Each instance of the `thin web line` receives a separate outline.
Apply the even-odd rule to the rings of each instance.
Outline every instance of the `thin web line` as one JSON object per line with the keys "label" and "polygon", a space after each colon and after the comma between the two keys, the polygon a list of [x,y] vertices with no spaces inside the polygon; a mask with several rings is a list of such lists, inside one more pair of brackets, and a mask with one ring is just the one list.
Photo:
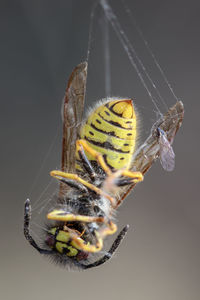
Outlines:
{"label": "thin web line", "polygon": [[42,171],[49,156],[55,144],[56,140],[58,136],[58,130],[60,126],[59,126],[56,131],[56,133],[51,143],[49,148],[48,149],[48,150],[45,155],[42,161],[42,163],[37,173],[33,182],[32,183],[29,193],[29,199],[31,196],[33,191],[36,186],[36,184],[37,184]]}
{"label": "thin web line", "polygon": [[95,11],[98,4],[98,0],[97,2],[95,2],[92,8],[90,16],[89,34],[88,41],[87,53],[86,60],[88,64],[89,62],[90,54],[91,50],[92,40],[93,27],[94,21]]}
{"label": "thin web line", "polygon": [[[125,2],[125,0],[121,0],[124,6],[126,12],[129,17],[133,22],[136,29],[147,50],[151,56],[153,60],[153,61],[158,69],[162,76],[164,81],[172,94],[177,102],[179,100],[174,91],[168,79],[160,65],[152,50],[149,45],[149,44],[145,38],[142,31],[136,21],[136,19],[133,14],[127,6]],[[161,100],[163,99],[164,102],[162,103],[166,105],[166,104],[163,98],[161,96]]]}
{"label": "thin web line", "polygon": [[103,41],[104,45],[104,56],[105,64],[104,62],[105,68],[105,89],[106,97],[111,96],[111,62],[110,51],[109,34],[109,23],[104,13],[104,17],[103,22],[104,20],[103,27],[103,37],[104,37]]}
{"label": "thin web line", "polygon": [[163,115],[162,114],[155,100],[144,79],[142,74],[139,69],[132,55],[133,54],[142,69],[144,73],[148,78],[148,74],[142,62],[139,58],[134,48],[130,42],[121,25],[118,20],[117,16],[114,13],[112,9],[107,0],[100,0],[100,3],[103,9],[108,20],[111,24],[123,47],[127,54],[130,61],[132,65],[135,69],[140,80],[142,84],[146,90],[149,96],[160,115],[161,116]]}

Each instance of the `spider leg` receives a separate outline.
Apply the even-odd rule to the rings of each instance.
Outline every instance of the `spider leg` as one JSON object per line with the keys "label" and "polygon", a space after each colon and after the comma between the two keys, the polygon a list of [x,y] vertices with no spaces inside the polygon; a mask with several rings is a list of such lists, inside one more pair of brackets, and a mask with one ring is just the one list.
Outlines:
{"label": "spider leg", "polygon": [[31,245],[32,246],[41,254],[52,254],[52,251],[50,250],[40,248],[32,237],[30,233],[30,229],[31,211],[31,206],[30,201],[28,198],[25,202],[24,211],[24,235],[27,240]]}
{"label": "spider leg", "polygon": [[121,231],[113,243],[111,247],[107,253],[102,257],[98,260],[93,263],[86,265],[80,263],[76,265],[78,266],[82,269],[87,269],[99,266],[103,264],[112,257],[123,240],[128,231],[129,225],[126,225]]}

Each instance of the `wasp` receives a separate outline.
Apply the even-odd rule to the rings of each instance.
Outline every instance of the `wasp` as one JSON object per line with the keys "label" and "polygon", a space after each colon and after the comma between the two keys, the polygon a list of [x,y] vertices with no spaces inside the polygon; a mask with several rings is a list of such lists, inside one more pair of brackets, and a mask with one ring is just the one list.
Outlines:
{"label": "wasp", "polygon": [[63,129],[61,170],[54,170],[49,174],[61,182],[55,208],[47,213],[48,224],[46,229],[43,248],[37,244],[30,233],[31,209],[30,199],[26,199],[24,211],[24,235],[28,241],[39,253],[52,256],[58,264],[87,269],[101,265],[111,258],[126,235],[129,226],[127,225],[120,231],[109,250],[101,258],[94,256],[104,251],[104,241],[106,237],[117,232],[117,226],[115,222],[115,212],[129,193],[137,183],[143,181],[144,175],[158,157],[167,165],[168,155],[163,155],[166,145],[170,145],[168,141],[173,141],[174,137],[182,122],[184,109],[182,102],[177,102],[159,121],[144,143],[136,149],[137,131],[137,116],[133,99],[115,98],[109,98],[99,102],[90,111],[83,122],[83,115],[87,73],[87,62],[78,65],[73,71],[69,79],[65,94],[63,112]]}

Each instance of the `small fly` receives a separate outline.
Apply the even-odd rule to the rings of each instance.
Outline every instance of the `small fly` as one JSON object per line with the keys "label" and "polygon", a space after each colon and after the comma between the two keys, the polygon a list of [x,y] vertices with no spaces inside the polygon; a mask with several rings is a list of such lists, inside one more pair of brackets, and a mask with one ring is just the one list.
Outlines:
{"label": "small fly", "polygon": [[159,159],[160,157],[160,162],[162,166],[165,171],[173,171],[173,170],[175,166],[175,154],[171,145],[168,139],[167,138],[166,133],[162,129],[158,127],[157,130],[158,137],[159,141],[160,151]]}

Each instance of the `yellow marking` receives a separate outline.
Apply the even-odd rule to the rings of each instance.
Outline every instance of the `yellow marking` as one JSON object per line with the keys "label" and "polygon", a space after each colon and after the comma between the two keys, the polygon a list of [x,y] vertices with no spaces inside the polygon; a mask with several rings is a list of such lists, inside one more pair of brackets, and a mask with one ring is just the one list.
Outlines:
{"label": "yellow marking", "polygon": [[61,242],[57,242],[56,244],[56,248],[58,252],[62,254],[64,250],[64,249],[68,249],[69,251],[70,252],[66,253],[67,256],[72,257],[77,255],[78,254],[78,250],[75,248],[71,246],[66,245],[66,244]]}
{"label": "yellow marking", "polygon": [[66,243],[70,240],[70,233],[68,232],[62,231],[64,230],[59,230],[59,231],[56,237],[56,240],[61,242]]}
{"label": "yellow marking", "polygon": [[[133,153],[135,145],[135,139],[128,140],[128,143],[126,140],[122,139],[112,136],[110,136],[106,133],[99,132],[93,128],[89,124],[85,124],[84,133],[86,137],[96,142],[105,143],[105,142],[109,142],[115,149],[123,151],[130,151]],[[93,136],[89,133],[92,132],[95,134]],[[134,137],[135,135],[135,130],[133,136]]]}
{"label": "yellow marking", "polygon": [[57,228],[55,227],[53,228],[52,228],[47,232],[53,235],[55,235]]}
{"label": "yellow marking", "polygon": [[[97,112],[95,112],[88,118],[87,123],[90,124],[94,124],[94,125],[97,129],[102,130],[106,133],[109,134],[109,132],[114,132],[115,136],[122,139],[129,140],[134,139],[136,135],[136,127],[135,120],[129,119],[129,121],[133,123],[131,124],[126,124],[123,118],[120,122],[120,117],[117,116],[110,112],[111,116],[108,116],[103,112],[99,114],[103,117],[103,119],[99,116]],[[111,121],[121,124],[120,125],[125,128],[118,127],[115,125],[108,122]],[[84,133],[84,124],[81,130],[81,137],[83,137]],[[131,133],[133,135],[127,135]]]}
{"label": "yellow marking", "polygon": [[86,230],[85,228],[80,235],[79,237],[82,237],[84,234]]}
{"label": "yellow marking", "polygon": [[61,242],[56,242],[56,248],[58,252],[62,254],[63,253],[63,249],[68,247],[67,246],[67,245]]}
{"label": "yellow marking", "polygon": [[101,237],[104,238],[105,236],[114,234],[117,230],[117,225],[110,221],[108,225],[109,227],[103,229],[100,233]]}
{"label": "yellow marking", "polygon": [[[88,145],[98,152],[102,154],[103,156],[105,153],[106,157],[107,163],[111,166],[116,169],[120,169],[128,165],[131,160],[132,156],[130,153],[126,154],[122,153],[118,153],[118,152],[107,149],[94,145],[87,141]],[[88,153],[86,150],[86,154],[89,160],[94,160],[94,157]],[[124,158],[122,161],[121,158]]]}
{"label": "yellow marking", "polygon": [[85,243],[83,239],[74,237],[72,240],[71,245],[76,248],[76,249],[81,250],[85,252],[89,252],[93,253],[98,252],[102,249],[103,245],[103,240],[100,236],[100,235],[96,230],[95,234],[97,239],[97,241],[96,245],[91,245],[90,243],[86,244]]}
{"label": "yellow marking", "polygon": [[79,251],[75,248],[71,246],[69,246],[67,247],[69,251],[66,255],[70,257],[72,257],[77,256],[78,252]]}
{"label": "yellow marking", "polygon": [[[120,100],[120,102],[116,103],[112,108],[115,113],[122,115],[122,117],[127,119],[132,118],[134,110],[133,109],[132,101],[130,100]],[[112,101],[111,104],[110,106],[112,106]]]}
{"label": "yellow marking", "polygon": [[95,222],[104,222],[104,218],[102,217],[96,217],[81,215],[77,215],[66,213],[66,211],[62,210],[53,210],[53,211],[47,214],[47,219],[58,221],[68,222],[75,221],[79,221],[88,223]]}
{"label": "yellow marking", "polygon": [[[91,148],[100,154],[106,156],[106,160],[109,166],[117,170],[126,167],[126,168],[130,165],[135,148],[136,139],[137,131],[136,116],[132,100],[128,99],[116,99],[99,106],[94,110],[88,118],[86,123],[81,127],[80,135],[82,140],[87,138],[87,145],[85,140],[85,144],[90,147],[89,152],[87,146],[84,149],[89,160],[97,160],[95,155],[92,153]],[[80,159],[79,158],[76,150],[76,159]],[[77,167],[77,170],[81,170],[81,167]],[[101,143],[98,145],[91,142]],[[105,171],[105,166],[103,163],[103,168]],[[109,149],[109,144],[112,145]],[[98,160],[98,161],[100,165],[100,160]],[[104,145],[99,145],[104,143]],[[121,150],[123,152],[118,152]],[[122,153],[127,152],[129,153]]]}
{"label": "yellow marking", "polygon": [[134,172],[126,170],[122,170],[122,171],[121,175],[131,178],[133,178],[133,182],[136,183],[144,180],[142,179],[144,178],[142,173],[140,172]]}

